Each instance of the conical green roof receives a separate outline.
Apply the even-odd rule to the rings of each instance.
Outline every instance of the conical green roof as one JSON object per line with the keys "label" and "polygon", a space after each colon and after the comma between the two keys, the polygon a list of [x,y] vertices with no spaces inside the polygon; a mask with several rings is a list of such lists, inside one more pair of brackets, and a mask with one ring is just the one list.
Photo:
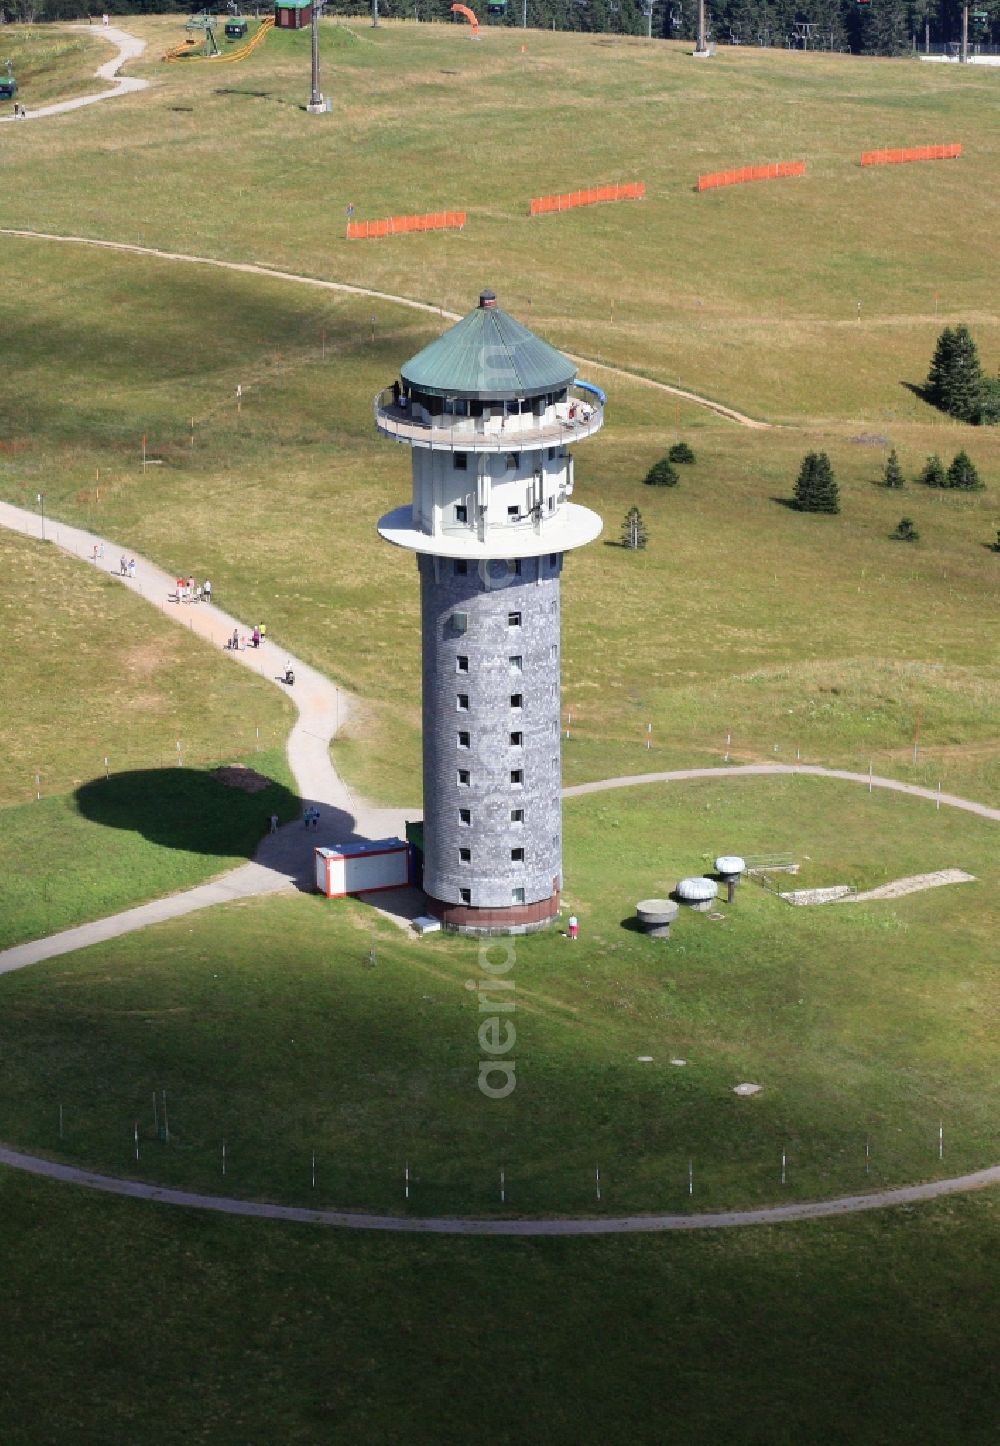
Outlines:
{"label": "conical green roof", "polygon": [[567,357],[539,338],[498,307],[493,292],[482,292],[478,307],[402,366],[401,378],[410,387],[422,393],[446,397],[505,400],[524,399],[563,389],[574,380],[577,370]]}

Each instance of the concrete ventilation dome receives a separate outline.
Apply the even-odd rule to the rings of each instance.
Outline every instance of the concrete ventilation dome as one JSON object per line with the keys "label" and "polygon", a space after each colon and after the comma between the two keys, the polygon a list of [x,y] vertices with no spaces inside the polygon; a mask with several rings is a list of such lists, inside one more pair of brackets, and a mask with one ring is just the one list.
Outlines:
{"label": "concrete ventilation dome", "polygon": [[716,871],[726,883],[737,882],[746,870],[745,860],[739,856],[729,856],[725,855],[718,857],[715,861],[715,867]]}
{"label": "concrete ventilation dome", "polygon": [[670,929],[679,911],[678,903],[668,899],[645,899],[636,904],[636,916],[640,927],[644,933],[653,938],[669,939]]}
{"label": "concrete ventilation dome", "polygon": [[382,435],[411,449],[412,501],[381,518],[378,529],[382,538],[417,555],[421,591],[423,731],[423,883],[430,909],[448,929],[480,934],[518,932],[542,927],[558,916],[562,879],[560,716],[560,577],[567,553],[594,540],[603,529],[599,516],[573,502],[574,466],[571,448],[603,425],[604,393],[576,379],[574,363],[502,310],[493,291],[484,288],[475,309],[401,366],[399,378],[374,398],[375,425]]}
{"label": "concrete ventilation dome", "polygon": [[685,878],[679,882],[675,891],[678,898],[684,903],[700,911],[708,911],[718,892],[718,885],[716,881],[703,876]]}

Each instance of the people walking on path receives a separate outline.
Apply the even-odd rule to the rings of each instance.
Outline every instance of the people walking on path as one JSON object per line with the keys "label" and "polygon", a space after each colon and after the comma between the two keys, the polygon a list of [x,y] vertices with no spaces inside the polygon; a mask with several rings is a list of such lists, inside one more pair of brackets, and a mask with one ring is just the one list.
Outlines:
{"label": "people walking on path", "polygon": [[135,579],[136,575],[136,563],[134,558],[129,560],[128,567],[128,577],[131,579]]}
{"label": "people walking on path", "polygon": [[568,938],[573,941],[577,941],[579,934],[579,923],[576,914],[571,914],[568,921],[567,934]]}
{"label": "people walking on path", "polygon": [[278,814],[272,813],[269,820],[269,833],[274,834],[278,831],[279,821]]}
{"label": "people walking on path", "polygon": [[203,595],[206,602],[211,603],[212,599],[212,584],[207,578],[203,586]]}
{"label": "people walking on path", "polygon": [[255,649],[259,648],[262,634],[259,626],[255,626],[252,633],[252,645]]}

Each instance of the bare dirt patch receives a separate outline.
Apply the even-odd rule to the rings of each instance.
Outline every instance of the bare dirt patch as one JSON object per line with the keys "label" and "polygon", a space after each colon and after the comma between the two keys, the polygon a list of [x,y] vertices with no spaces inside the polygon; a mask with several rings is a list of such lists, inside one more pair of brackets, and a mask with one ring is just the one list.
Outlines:
{"label": "bare dirt patch", "polygon": [[226,786],[239,789],[249,794],[256,794],[268,787],[270,780],[260,774],[251,768],[238,765],[226,765],[212,769],[212,776]]}

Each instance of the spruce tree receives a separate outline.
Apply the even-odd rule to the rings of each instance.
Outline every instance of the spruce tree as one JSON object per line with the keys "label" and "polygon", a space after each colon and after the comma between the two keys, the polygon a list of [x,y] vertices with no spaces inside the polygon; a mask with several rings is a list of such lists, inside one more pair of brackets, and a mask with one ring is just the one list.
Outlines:
{"label": "spruce tree", "polygon": [[678,464],[694,464],[697,459],[693,450],[685,441],[680,441],[671,446],[668,453],[668,462]]}
{"label": "spruce tree", "polygon": [[640,550],[646,547],[648,540],[648,533],[643,521],[640,511],[637,506],[632,506],[626,514],[621,526],[621,538],[622,546],[629,550]]}
{"label": "spruce tree", "polygon": [[903,474],[895,447],[890,452],[886,461],[882,482],[883,486],[890,489],[899,489],[905,485]]}
{"label": "spruce tree", "polygon": [[984,485],[980,478],[977,470],[965,451],[961,450],[954,458],[947,471],[947,485],[952,489],[973,491],[984,490]]}
{"label": "spruce tree", "polygon": [[907,517],[902,517],[894,532],[890,535],[893,540],[901,540],[913,542],[919,540],[919,533],[915,527],[911,519]]}
{"label": "spruce tree", "polygon": [[927,458],[926,463],[917,480],[924,485],[939,488],[945,488],[949,485],[946,473],[940,458],[936,453]]}
{"label": "spruce tree", "polygon": [[824,452],[810,452],[804,457],[795,486],[794,504],[799,511],[834,514],[839,513],[839,493],[828,455]]}
{"label": "spruce tree", "polygon": [[946,327],[938,338],[926,385],[927,398],[937,407],[960,420],[972,423],[978,421],[984,398],[985,385],[976,345],[966,326],[960,325],[954,329]]}
{"label": "spruce tree", "polygon": [[678,475],[670,460],[666,456],[655,463],[644,479],[644,484],[652,486],[676,486],[679,480]]}

